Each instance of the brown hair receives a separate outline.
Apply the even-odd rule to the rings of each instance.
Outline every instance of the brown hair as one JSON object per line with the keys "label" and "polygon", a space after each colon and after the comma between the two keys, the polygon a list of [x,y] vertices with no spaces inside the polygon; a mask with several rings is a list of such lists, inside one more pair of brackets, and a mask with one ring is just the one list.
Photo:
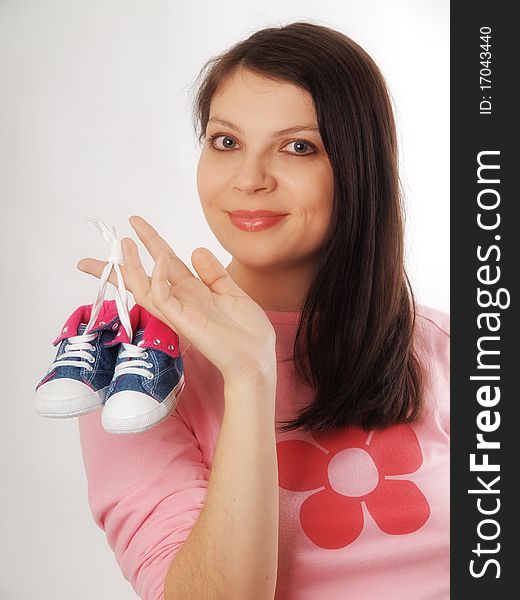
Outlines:
{"label": "brown hair", "polygon": [[314,400],[292,421],[287,421],[280,431],[301,428],[306,431],[336,429],[352,423],[368,429],[413,422],[419,415],[423,405],[422,374],[414,348],[415,300],[404,266],[404,243],[402,193],[399,177],[395,122],[389,96],[383,76],[371,57],[354,41],[339,31],[309,22],[294,22],[283,26],[261,29],[205,63],[197,79],[204,77],[197,91],[194,108],[195,127],[200,142],[206,131],[212,97],[227,76],[238,68],[244,68],[260,76],[295,84],[306,90],[313,97],[320,133],[334,173],[334,193],[331,221],[320,253],[320,262],[303,304],[294,346],[294,358],[297,371],[315,391]]}

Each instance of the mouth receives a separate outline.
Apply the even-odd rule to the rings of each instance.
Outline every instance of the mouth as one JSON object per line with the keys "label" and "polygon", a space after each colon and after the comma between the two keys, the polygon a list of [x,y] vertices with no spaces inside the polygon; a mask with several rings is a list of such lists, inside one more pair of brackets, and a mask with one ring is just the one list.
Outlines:
{"label": "mouth", "polygon": [[264,230],[274,226],[285,219],[287,214],[272,212],[274,211],[234,211],[229,213],[229,217],[232,224],[240,230],[254,232]]}
{"label": "mouth", "polygon": [[284,216],[288,213],[283,213],[266,210],[239,210],[230,212],[231,215],[235,217],[246,218],[255,219],[253,218],[270,217],[275,217]]}

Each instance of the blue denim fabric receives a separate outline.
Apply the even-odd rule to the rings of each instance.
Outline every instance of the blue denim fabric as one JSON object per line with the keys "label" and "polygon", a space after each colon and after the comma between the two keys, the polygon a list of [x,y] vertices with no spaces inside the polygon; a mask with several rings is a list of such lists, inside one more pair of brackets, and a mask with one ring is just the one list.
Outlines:
{"label": "blue denim fabric", "polygon": [[[73,379],[83,382],[96,391],[106,387],[110,384],[113,374],[119,346],[105,347],[104,343],[113,340],[119,328],[113,329],[113,325],[120,324],[117,316],[110,323],[92,330],[88,333],[98,332],[98,336],[89,343],[96,348],[92,351],[86,350],[95,359],[90,363],[80,357],[73,357],[73,360],[91,365],[93,369],[83,368],[66,365],[62,366],[56,365],[53,370],[53,375],[49,377],[50,371],[41,379],[35,389],[39,388],[43,382],[60,378]],[[54,360],[58,360],[65,352],[66,346],[70,343],[68,338],[64,338],[59,345]],[[84,334],[87,324],[79,324],[77,333],[72,333],[70,337]]]}
{"label": "blue denim fabric", "polygon": [[[153,379],[148,379],[144,376],[132,373],[125,373],[113,379],[107,392],[105,402],[116,393],[125,390],[143,393],[148,395],[161,404],[178,383],[183,373],[184,368],[181,356],[174,358],[163,352],[146,346],[145,351],[148,355],[145,361],[152,364],[151,368],[138,367],[149,371],[153,375]],[[118,348],[118,356],[116,365],[137,359],[119,357],[125,349],[123,344],[119,344],[113,347]],[[143,339],[144,329],[138,329],[134,336],[133,345],[137,345]]]}

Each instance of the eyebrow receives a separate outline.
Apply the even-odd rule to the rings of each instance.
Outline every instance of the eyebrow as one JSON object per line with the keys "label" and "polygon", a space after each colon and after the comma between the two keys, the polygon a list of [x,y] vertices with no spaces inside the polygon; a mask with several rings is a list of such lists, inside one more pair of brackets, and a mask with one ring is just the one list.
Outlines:
{"label": "eyebrow", "polygon": [[[307,125],[298,125],[272,133],[272,137],[280,136],[305,130],[308,131],[319,131],[319,128],[313,124]],[[239,133],[243,134],[241,127],[229,121],[222,119],[218,117],[213,117],[208,120],[208,124],[211,122],[219,123],[233,129]]]}

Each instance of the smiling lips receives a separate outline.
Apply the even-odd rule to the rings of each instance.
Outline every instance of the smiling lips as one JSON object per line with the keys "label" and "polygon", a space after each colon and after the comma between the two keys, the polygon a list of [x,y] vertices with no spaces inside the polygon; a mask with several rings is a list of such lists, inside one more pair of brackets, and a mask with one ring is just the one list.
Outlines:
{"label": "smiling lips", "polygon": [[230,220],[237,228],[246,231],[258,231],[266,229],[275,225],[285,218],[287,214],[278,213],[271,211],[262,210],[256,211],[239,210],[229,213]]}

